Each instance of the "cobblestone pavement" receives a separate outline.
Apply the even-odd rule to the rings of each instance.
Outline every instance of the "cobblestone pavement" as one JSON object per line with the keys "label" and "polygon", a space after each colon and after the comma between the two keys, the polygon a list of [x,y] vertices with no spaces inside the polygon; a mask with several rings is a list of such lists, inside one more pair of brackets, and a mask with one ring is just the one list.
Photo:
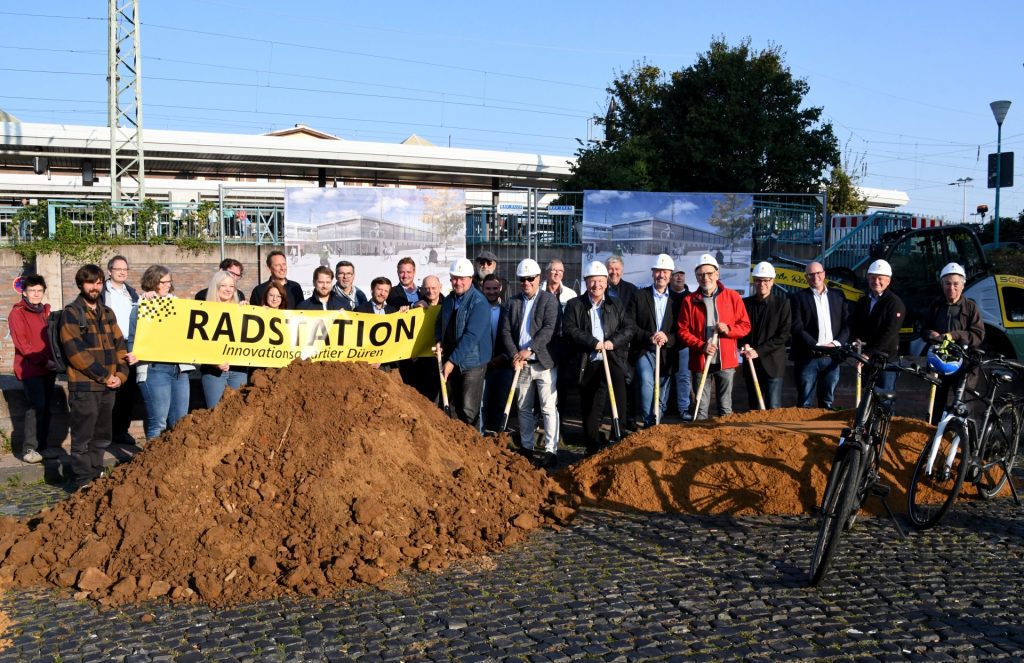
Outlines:
{"label": "cobblestone pavement", "polygon": [[[408,573],[387,588],[350,590],[328,600],[278,600],[221,610],[157,603],[107,612],[52,591],[10,591],[0,603],[15,624],[7,635],[14,641],[0,661],[155,661],[462,660],[591,661],[760,659],[885,660],[1021,659],[1024,655],[1024,630],[1021,511],[1008,500],[960,504],[943,527],[899,541],[888,519],[861,518],[845,539],[823,589],[807,589],[805,571],[816,530],[811,516],[734,518],[584,511],[569,528],[538,533],[524,544],[437,575]],[[40,483],[12,485],[0,497],[7,513],[31,513],[65,495],[61,489]]]}

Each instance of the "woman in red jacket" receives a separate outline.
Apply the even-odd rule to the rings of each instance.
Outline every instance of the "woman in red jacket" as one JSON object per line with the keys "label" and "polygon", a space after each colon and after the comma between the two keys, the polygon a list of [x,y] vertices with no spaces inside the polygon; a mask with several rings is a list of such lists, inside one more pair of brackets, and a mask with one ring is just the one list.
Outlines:
{"label": "woman in red jacket", "polygon": [[22,279],[23,299],[15,304],[8,316],[8,323],[15,350],[13,369],[16,377],[21,381],[29,405],[35,412],[36,432],[34,441],[26,435],[22,447],[22,460],[36,464],[48,453],[47,444],[50,424],[52,396],[56,374],[47,328],[51,305],[42,303],[47,288],[44,278],[39,275],[29,275]]}

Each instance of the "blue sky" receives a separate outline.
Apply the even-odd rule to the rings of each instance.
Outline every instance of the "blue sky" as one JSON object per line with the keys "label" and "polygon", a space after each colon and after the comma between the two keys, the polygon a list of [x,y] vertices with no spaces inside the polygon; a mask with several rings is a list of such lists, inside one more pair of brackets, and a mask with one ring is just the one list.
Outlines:
{"label": "blue sky", "polygon": [[[579,141],[598,136],[588,119],[605,111],[607,85],[616,75],[641,59],[671,71],[687,67],[718,35],[735,44],[749,35],[755,47],[780,46],[793,73],[811,84],[807,103],[821,106],[866,186],[901,189],[910,195],[909,211],[960,219],[964,190],[948,184],[966,176],[974,179],[966,194],[969,213],[981,202],[994,207],[994,193],[985,188],[986,154],[995,151],[996,127],[988,102],[1002,98],[1014,101],[1003,127],[1003,150],[1024,153],[1024,2],[747,2],[522,2],[511,4],[471,2],[269,2],[265,0],[142,0],[145,127],[257,134],[301,122],[349,139],[397,142],[414,132],[440,145],[571,155]],[[0,106],[24,121],[103,125],[106,121],[106,1],[54,0],[34,4],[4,0],[0,5],[6,40],[0,45]],[[1003,190],[1001,209],[1005,217],[1024,210],[1024,165],[1018,158],[1014,188]]]}

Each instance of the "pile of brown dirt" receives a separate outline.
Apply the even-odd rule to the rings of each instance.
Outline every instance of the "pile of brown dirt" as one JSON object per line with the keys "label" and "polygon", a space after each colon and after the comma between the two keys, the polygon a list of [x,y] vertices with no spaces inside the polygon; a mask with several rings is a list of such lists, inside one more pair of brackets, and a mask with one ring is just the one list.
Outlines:
{"label": "pile of brown dirt", "polygon": [[[808,513],[819,505],[842,427],[849,426],[852,412],[789,408],[762,412],[755,411],[687,425],[664,425],[640,432],[562,473],[559,478],[581,503],[605,508],[663,512],[748,515]],[[919,453],[935,429],[922,421],[895,417],[881,468],[882,480],[893,488],[888,501],[897,513],[905,510],[907,491]],[[865,507],[869,512],[882,513],[878,500],[868,500]]]}
{"label": "pile of brown dirt", "polygon": [[303,364],[255,374],[252,386],[227,396],[215,410],[194,412],[109,476],[32,519],[0,521],[0,576],[19,586],[47,584],[76,590],[76,596],[114,605],[161,597],[221,605],[291,593],[322,595],[358,583],[377,583],[403,569],[438,570],[458,560],[518,542],[537,526],[571,518],[572,508],[552,502],[561,488],[498,440],[483,438],[469,427],[448,418],[410,388],[383,372],[359,364]]}

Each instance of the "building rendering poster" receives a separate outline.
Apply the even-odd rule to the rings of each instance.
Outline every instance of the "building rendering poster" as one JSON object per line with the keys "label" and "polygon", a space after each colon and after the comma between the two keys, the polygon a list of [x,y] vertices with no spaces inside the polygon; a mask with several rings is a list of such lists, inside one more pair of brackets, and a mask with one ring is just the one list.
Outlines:
{"label": "building rendering poster", "polygon": [[307,296],[312,294],[313,271],[322,264],[334,272],[337,261],[348,260],[355,266],[356,285],[369,296],[369,283],[378,276],[386,276],[397,286],[396,265],[401,258],[408,256],[416,262],[416,282],[418,286],[427,275],[439,276],[443,292],[451,288],[448,274],[450,262],[466,256],[465,233],[465,191],[456,189],[404,189],[371,187],[341,187],[337,188],[287,188],[285,199],[285,248],[289,261],[289,278],[300,283]]}
{"label": "building rendering poster", "polygon": [[650,268],[658,254],[665,253],[672,257],[678,270],[683,269],[691,291],[697,287],[694,271],[700,255],[710,253],[720,263],[722,282],[744,295],[749,293],[751,234],[753,219],[753,197],[747,194],[642,192],[632,191],[587,190],[584,195],[582,239],[583,266],[594,260],[603,261],[613,255],[621,256],[624,267],[624,279],[642,287],[651,284]]}

